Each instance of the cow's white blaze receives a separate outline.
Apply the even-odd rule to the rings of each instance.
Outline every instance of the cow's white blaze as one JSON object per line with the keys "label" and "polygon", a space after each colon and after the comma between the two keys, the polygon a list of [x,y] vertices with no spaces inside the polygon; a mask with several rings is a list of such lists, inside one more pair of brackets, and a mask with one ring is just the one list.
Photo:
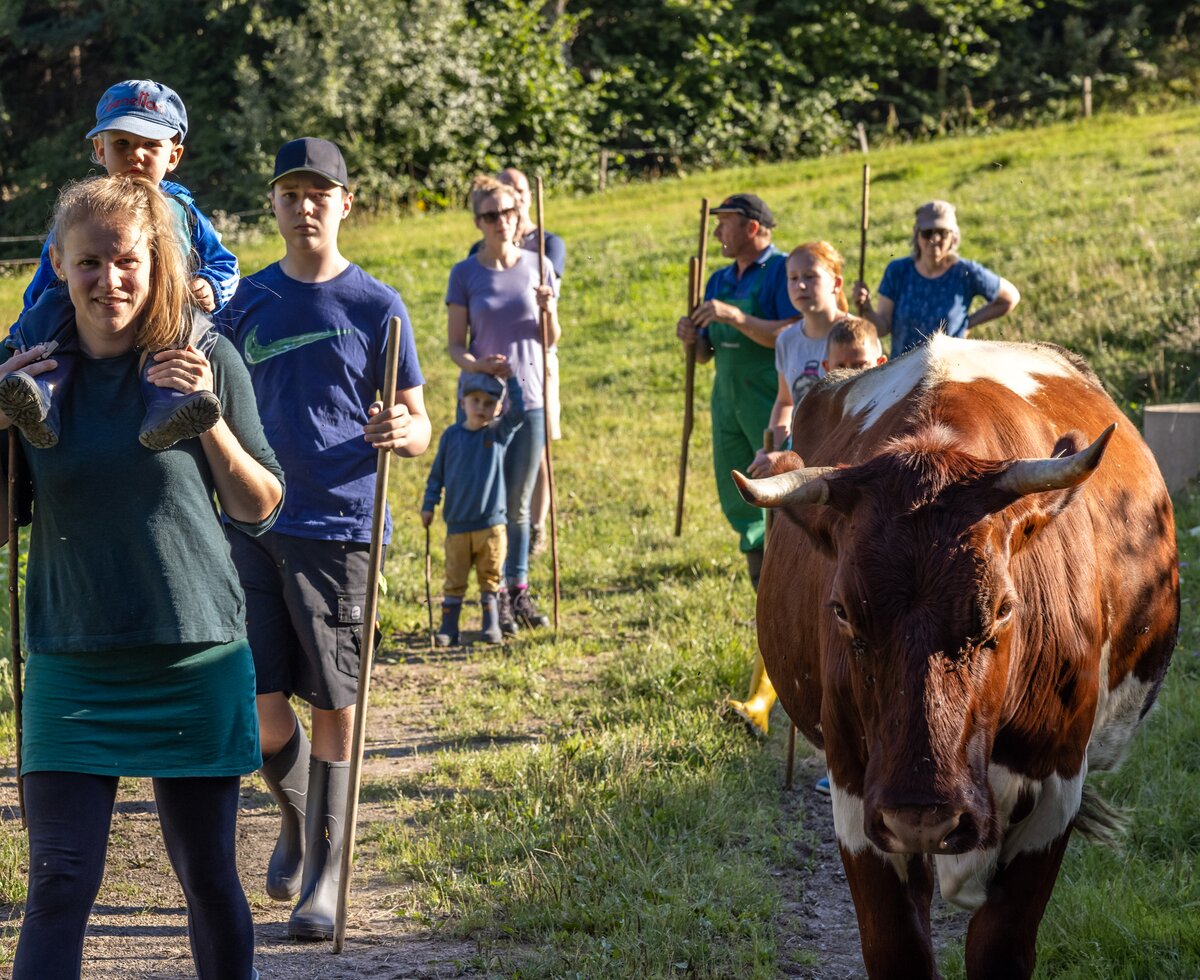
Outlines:
{"label": "cow's white blaze", "polygon": [[1064,356],[1049,348],[989,341],[966,340],[937,334],[928,343],[881,367],[864,373],[850,381],[843,409],[843,416],[862,416],[860,431],[865,431],[875,424],[885,412],[910,394],[919,385],[928,388],[947,382],[968,383],[983,379],[995,381],[1028,400],[1039,390],[1045,377],[1068,377],[1077,375],[1078,371]]}

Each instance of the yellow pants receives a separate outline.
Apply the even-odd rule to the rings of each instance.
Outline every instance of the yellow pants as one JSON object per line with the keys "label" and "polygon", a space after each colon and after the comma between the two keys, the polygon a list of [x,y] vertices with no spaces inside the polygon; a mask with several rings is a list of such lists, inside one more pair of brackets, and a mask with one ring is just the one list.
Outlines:
{"label": "yellow pants", "polygon": [[443,593],[445,597],[462,599],[466,594],[471,568],[475,567],[477,580],[481,592],[498,592],[502,581],[502,568],[506,553],[506,526],[502,524],[475,531],[447,534],[445,541],[446,568]]}

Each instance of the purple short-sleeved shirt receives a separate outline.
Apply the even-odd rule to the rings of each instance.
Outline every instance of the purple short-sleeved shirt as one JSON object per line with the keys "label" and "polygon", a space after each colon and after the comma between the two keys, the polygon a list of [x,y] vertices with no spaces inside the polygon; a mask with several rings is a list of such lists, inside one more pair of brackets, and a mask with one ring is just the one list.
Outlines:
{"label": "purple short-sleeved shirt", "polygon": [[[468,352],[480,359],[496,354],[506,355],[520,384],[527,410],[542,409],[544,405],[543,356],[541,341],[541,329],[535,292],[539,279],[537,254],[521,250],[515,265],[509,269],[499,270],[486,267],[473,255],[459,262],[451,269],[445,302],[467,308],[469,325]],[[557,291],[557,281],[551,268],[547,267],[545,281]]]}

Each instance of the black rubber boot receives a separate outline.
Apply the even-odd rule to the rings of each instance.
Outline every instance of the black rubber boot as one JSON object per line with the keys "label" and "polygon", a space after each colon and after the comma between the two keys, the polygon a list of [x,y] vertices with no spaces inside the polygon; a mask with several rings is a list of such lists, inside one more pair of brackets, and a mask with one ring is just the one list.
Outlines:
{"label": "black rubber boot", "polygon": [[310,767],[306,822],[306,846],[300,899],[289,920],[288,933],[290,938],[314,940],[333,939],[344,836],[344,827],[350,770],[350,762],[327,762],[313,758]]}
{"label": "black rubber boot", "polygon": [[750,579],[753,588],[757,593],[763,562],[764,552],[761,548],[744,553],[747,561],[747,566]]}
{"label": "black rubber boot", "polygon": [[442,620],[435,637],[436,646],[444,647],[455,646],[459,644],[459,621],[461,609],[461,602],[456,603],[442,603]]}
{"label": "black rubber boot", "polygon": [[[145,448],[156,451],[164,450],[181,441],[199,436],[213,427],[221,419],[222,407],[219,399],[213,391],[181,392],[172,388],[160,387],[147,380],[146,373],[156,362],[152,355],[146,357],[141,370],[141,386],[146,412],[138,437],[140,442]],[[206,318],[197,315],[193,334],[189,342],[208,357],[216,341],[216,335]]]}
{"label": "black rubber boot", "polygon": [[264,762],[260,771],[281,812],[281,827],[267,870],[267,894],[275,900],[293,900],[301,890],[304,852],[306,803],[308,794],[310,763],[310,743],[302,726],[298,722],[291,738],[285,746]]}
{"label": "black rubber boot", "polygon": [[538,610],[530,595],[527,587],[522,588],[518,587],[514,590],[510,589],[510,594],[513,594],[512,605],[514,617],[521,627],[534,628],[545,627],[549,625],[549,618]]}
{"label": "black rubber boot", "polygon": [[511,596],[506,588],[502,587],[497,594],[499,629],[503,635],[516,635],[520,630],[514,617]]}
{"label": "black rubber boot", "polygon": [[496,644],[502,643],[503,637],[499,621],[498,597],[496,593],[488,592],[482,592],[481,597],[482,623],[482,634],[485,642]]}

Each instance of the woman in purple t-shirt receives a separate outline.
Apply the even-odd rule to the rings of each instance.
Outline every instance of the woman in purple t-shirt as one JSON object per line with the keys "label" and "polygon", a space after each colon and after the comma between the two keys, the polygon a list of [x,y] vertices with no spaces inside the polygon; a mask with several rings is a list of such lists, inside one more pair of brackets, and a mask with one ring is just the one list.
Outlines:
{"label": "woman in purple t-shirt", "polygon": [[526,413],[525,421],[505,454],[504,474],[507,494],[507,555],[504,566],[507,589],[500,592],[501,629],[510,634],[517,632],[517,622],[529,627],[548,625],[548,619],[538,611],[528,593],[530,503],[536,482],[545,436],[545,409],[541,311],[547,312],[548,343],[553,346],[561,335],[556,306],[556,282],[552,268],[547,267],[545,281],[540,278],[538,256],[513,244],[519,207],[513,189],[490,177],[477,177],[469,195],[475,223],[484,238],[480,250],[452,267],[446,298],[448,310],[448,351],[461,370],[496,374],[509,364],[523,391]]}
{"label": "woman in purple t-shirt", "polygon": [[[863,316],[875,324],[880,337],[892,334],[891,355],[895,357],[924,342],[931,334],[941,331],[951,336],[966,337],[971,329],[1007,314],[1018,304],[1021,295],[1012,283],[978,263],[961,258],[958,253],[960,235],[954,205],[936,199],[918,208],[913,232],[911,256],[893,260],[886,269],[873,306],[867,285],[860,281],[855,283],[855,300]],[[987,303],[971,314],[970,307],[975,297],[982,297]]]}

